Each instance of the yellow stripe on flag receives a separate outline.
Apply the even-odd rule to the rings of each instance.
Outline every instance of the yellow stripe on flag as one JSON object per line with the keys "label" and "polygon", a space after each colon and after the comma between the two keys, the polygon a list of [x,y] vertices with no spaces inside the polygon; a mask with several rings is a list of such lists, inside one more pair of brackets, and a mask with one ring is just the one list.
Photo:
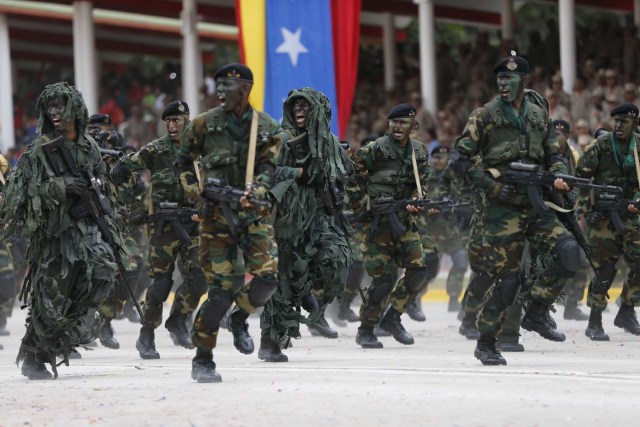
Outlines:
{"label": "yellow stripe on flag", "polygon": [[266,0],[239,0],[240,4],[240,12],[242,39],[245,62],[248,67],[252,70],[254,78],[254,83],[250,98],[251,105],[261,111],[264,105],[266,58]]}

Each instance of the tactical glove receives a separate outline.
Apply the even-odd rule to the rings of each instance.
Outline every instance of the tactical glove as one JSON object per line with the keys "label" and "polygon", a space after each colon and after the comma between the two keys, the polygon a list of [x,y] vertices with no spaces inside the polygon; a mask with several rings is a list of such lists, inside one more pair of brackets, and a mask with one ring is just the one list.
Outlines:
{"label": "tactical glove", "polygon": [[84,179],[78,177],[64,176],[65,188],[65,193],[68,195],[76,195],[80,197],[86,197],[88,194],[88,189],[87,184]]}
{"label": "tactical glove", "polygon": [[602,212],[598,211],[593,211],[585,215],[587,222],[590,226],[595,226],[599,224],[603,218],[603,216]]}
{"label": "tactical glove", "polygon": [[118,161],[111,169],[109,173],[112,183],[118,186],[122,185],[130,179],[131,173],[127,168],[125,168],[121,161]]}
{"label": "tactical glove", "polygon": [[515,189],[512,185],[500,183],[490,178],[492,182],[487,186],[486,192],[487,196],[495,200],[505,203],[510,202],[514,195],[514,191]]}

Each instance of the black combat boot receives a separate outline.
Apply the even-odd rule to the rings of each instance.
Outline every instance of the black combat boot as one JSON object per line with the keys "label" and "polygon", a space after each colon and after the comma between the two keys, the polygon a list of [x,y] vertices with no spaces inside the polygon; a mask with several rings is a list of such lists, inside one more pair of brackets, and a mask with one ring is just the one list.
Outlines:
{"label": "black combat boot", "polygon": [[476,325],[477,319],[477,314],[472,312],[466,312],[463,317],[461,324],[459,328],[459,333],[465,337],[470,340],[477,340],[480,336]]}
{"label": "black combat boot", "polygon": [[418,296],[412,302],[407,305],[406,310],[407,313],[410,318],[415,321],[422,322],[426,321],[426,317],[422,309],[422,305],[420,301]]}
{"label": "black combat boot", "polygon": [[258,353],[258,358],[266,362],[271,362],[275,363],[282,362],[288,362],[288,357],[281,350],[279,346],[276,342],[272,340],[267,329],[262,330],[259,350]]}
{"label": "black combat boot", "polygon": [[458,297],[450,296],[448,304],[448,312],[457,312],[460,310],[461,306],[460,302],[458,301]]}
{"label": "black combat boot", "polygon": [[25,355],[25,359],[23,361],[21,369],[21,374],[31,380],[49,380],[53,379],[53,375],[46,369],[45,363],[41,360],[34,354],[34,353],[30,352]]}
{"label": "black combat boot", "polygon": [[524,347],[519,341],[519,335],[506,335],[500,334],[497,339],[497,348],[502,352],[521,352],[526,351]]}
{"label": "black combat boot", "polygon": [[355,322],[359,321],[359,317],[350,307],[351,300],[350,302],[346,297],[339,305],[337,317],[348,322]]}
{"label": "black combat boot", "polygon": [[155,335],[154,330],[150,325],[141,327],[139,338],[136,342],[136,348],[139,352],[139,354],[142,359],[159,359],[160,357],[159,353],[155,350]]}
{"label": "black combat boot", "polygon": [[222,382],[222,378],[220,374],[215,371],[216,366],[213,360],[213,355],[211,350],[196,349],[196,355],[192,360],[192,368],[191,377],[199,383],[213,383]]}
{"label": "black combat boot", "polygon": [[565,307],[563,317],[564,319],[569,320],[585,321],[590,319],[590,316],[584,313],[579,309],[577,301],[565,301]]}
{"label": "black combat boot", "polygon": [[307,325],[312,336],[322,336],[326,338],[333,339],[338,338],[338,332],[332,329],[329,325],[325,317],[323,312],[318,319],[314,323]]}
{"label": "black combat boot", "polygon": [[548,311],[548,306],[544,305],[539,302],[534,300],[531,303],[521,323],[522,327],[527,330],[536,332],[544,338],[552,341],[561,342],[565,341],[566,338],[564,334],[556,329],[553,324],[554,322],[550,321]]}
{"label": "black combat boot", "polygon": [[380,323],[380,327],[388,332],[393,336],[395,340],[401,343],[406,345],[410,345],[414,344],[414,338],[406,331],[401,322],[401,318],[400,317],[402,313],[399,312],[392,307],[390,307]]}
{"label": "black combat boot", "polygon": [[373,331],[376,337],[390,337],[391,335],[389,332],[381,328],[379,323],[374,326]]}
{"label": "black combat boot", "polygon": [[372,349],[383,348],[383,344],[377,340],[377,338],[373,331],[373,328],[362,325],[358,329],[356,339],[356,343],[360,345],[363,348],[368,348]]}
{"label": "black combat boot", "polygon": [[621,328],[630,333],[636,335],[640,335],[640,326],[637,319],[635,311],[634,306],[625,303],[621,303],[620,308],[614,320],[614,325]]}
{"label": "black combat boot", "polygon": [[190,334],[186,325],[187,315],[182,313],[178,310],[174,310],[167,319],[165,323],[165,328],[170,332],[170,336],[174,344],[174,345],[193,350],[194,346],[191,341]]}
{"label": "black combat boot", "polygon": [[586,336],[593,341],[609,341],[610,339],[608,335],[605,332],[602,325],[602,310],[597,309],[592,307],[590,313],[588,325],[585,331]]}
{"label": "black combat boot", "polygon": [[505,359],[502,356],[500,352],[496,347],[496,339],[492,337],[480,336],[477,342],[477,345],[474,352],[474,356],[481,361],[482,365],[506,365],[507,363]]}
{"label": "black combat boot", "polygon": [[102,345],[108,348],[113,349],[120,349],[120,344],[115,338],[113,332],[113,328],[111,324],[111,319],[104,319],[99,335],[99,340]]}
{"label": "black combat boot", "polygon": [[254,350],[254,342],[248,331],[248,325],[247,318],[250,315],[238,307],[236,307],[229,317],[228,328],[233,334],[235,348],[240,352],[244,354],[252,354]]}

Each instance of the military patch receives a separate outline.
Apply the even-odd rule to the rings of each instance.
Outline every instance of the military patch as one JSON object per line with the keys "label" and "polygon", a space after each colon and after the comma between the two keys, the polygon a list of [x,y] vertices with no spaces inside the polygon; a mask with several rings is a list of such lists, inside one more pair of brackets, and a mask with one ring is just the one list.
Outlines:
{"label": "military patch", "polygon": [[509,59],[506,65],[507,68],[512,71],[516,70],[518,66],[514,59],[515,58],[509,58]]}

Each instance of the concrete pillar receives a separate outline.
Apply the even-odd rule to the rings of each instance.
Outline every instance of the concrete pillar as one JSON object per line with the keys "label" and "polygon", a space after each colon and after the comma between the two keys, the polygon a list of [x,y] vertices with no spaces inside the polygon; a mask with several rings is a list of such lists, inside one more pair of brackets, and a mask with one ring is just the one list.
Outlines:
{"label": "concrete pillar", "polygon": [[640,29],[640,0],[634,0],[634,24],[636,28],[636,37],[640,37],[640,31],[637,30]]}
{"label": "concrete pillar", "polygon": [[73,33],[74,55],[75,86],[82,94],[87,108],[90,115],[98,112],[98,101],[97,88],[98,76],[96,64],[94,26],[92,15],[93,9],[92,1],[81,1],[75,1],[73,5]]}
{"label": "concrete pillar", "polygon": [[513,40],[513,7],[512,0],[501,0],[501,31],[503,40]]}
{"label": "concrete pillar", "polygon": [[196,30],[196,4],[195,0],[182,0],[182,10],[181,14],[182,26],[182,77],[183,99],[189,105],[191,117],[194,117],[200,113],[201,109],[200,105],[199,82],[203,81],[200,53],[198,37]]}
{"label": "concrete pillar", "polygon": [[14,121],[13,110],[13,100],[12,96],[13,92],[11,62],[9,32],[7,15],[0,13],[0,152],[5,155],[7,150],[15,145],[15,134],[13,125]]}
{"label": "concrete pillar", "polygon": [[568,93],[572,93],[577,70],[576,57],[575,20],[575,5],[574,0],[559,0],[559,24],[560,46],[560,57],[561,73],[563,81],[563,90]]}
{"label": "concrete pillar", "polygon": [[435,30],[434,7],[434,0],[413,0],[418,6],[419,30],[419,39],[421,86],[421,93],[423,101],[423,107],[432,114],[437,113],[437,93],[435,49]]}
{"label": "concrete pillar", "polygon": [[385,90],[391,91],[395,88],[396,66],[395,28],[394,17],[390,12],[385,12],[382,14],[383,26],[383,45],[384,67],[384,72]]}

